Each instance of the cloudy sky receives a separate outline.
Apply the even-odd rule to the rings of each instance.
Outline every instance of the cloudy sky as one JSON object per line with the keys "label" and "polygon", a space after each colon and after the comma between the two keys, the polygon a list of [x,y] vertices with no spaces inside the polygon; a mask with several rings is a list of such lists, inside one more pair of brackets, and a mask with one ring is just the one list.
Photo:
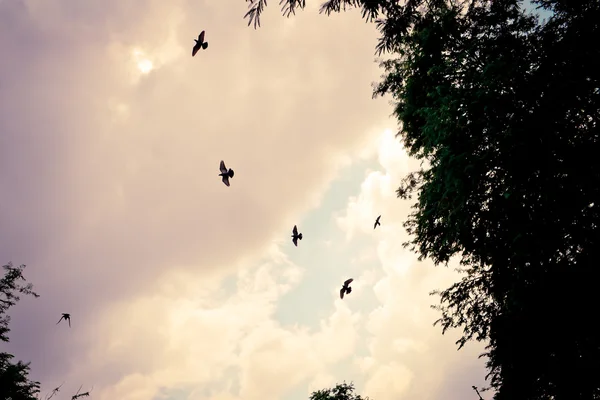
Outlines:
{"label": "cloudy sky", "polygon": [[[411,204],[397,199],[394,192],[403,176],[417,166],[394,136],[396,128],[387,99],[371,100],[371,85],[381,74],[373,56],[378,33],[355,12],[327,17],[318,14],[319,1],[310,1],[307,9],[289,20],[280,16],[277,3],[269,5],[259,30],[250,29],[243,18],[247,5],[243,0],[85,0],[0,0],[0,207],[0,255],[3,263],[27,264],[26,276],[42,297],[22,300],[12,313],[10,352],[31,363],[33,377],[42,382],[43,395],[64,382],[61,397],[67,400],[82,384],[98,400],[305,400],[311,392],[344,381],[354,381],[358,392],[377,400],[430,400],[477,399],[470,386],[484,384],[483,345],[473,344],[457,353],[454,332],[441,336],[429,291],[448,287],[458,276],[449,269],[422,262],[400,245],[408,238],[402,226]],[[217,176],[220,159],[236,171],[228,189]],[[193,39],[205,28],[209,48],[191,58]],[[354,277],[353,292],[341,301],[338,290],[344,280]],[[305,236],[296,249],[289,240],[294,223]],[[62,312],[72,313],[72,328],[56,323]],[[381,213],[381,227],[373,230],[373,221]]]}

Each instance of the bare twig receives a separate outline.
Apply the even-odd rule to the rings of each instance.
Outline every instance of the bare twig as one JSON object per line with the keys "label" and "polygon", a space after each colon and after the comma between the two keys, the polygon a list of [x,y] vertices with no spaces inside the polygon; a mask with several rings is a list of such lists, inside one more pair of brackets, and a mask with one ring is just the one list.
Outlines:
{"label": "bare twig", "polygon": [[90,396],[90,392],[93,390],[93,386],[89,391],[80,393],[80,391],[82,387],[82,385],[81,385],[76,394],[72,396],[71,400],[75,400],[80,398],[83,397],[88,397]]}
{"label": "bare twig", "polygon": [[45,400],[49,400],[57,394],[60,390],[60,388],[64,385],[64,381],[62,384],[54,389],[53,390],[49,395],[46,395]]}
{"label": "bare twig", "polygon": [[476,386],[472,386],[472,387],[475,391],[479,397],[479,400],[484,400],[480,394]]}

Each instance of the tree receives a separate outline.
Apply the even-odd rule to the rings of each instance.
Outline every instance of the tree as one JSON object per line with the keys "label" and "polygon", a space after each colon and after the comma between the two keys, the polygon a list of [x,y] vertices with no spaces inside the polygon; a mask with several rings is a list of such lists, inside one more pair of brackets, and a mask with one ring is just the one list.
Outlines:
{"label": "tree", "polygon": [[598,132],[600,71],[598,47],[585,47],[585,41],[599,37],[597,19],[600,15],[598,2],[579,8],[563,9],[564,2],[555,2],[554,17],[544,25],[519,10],[516,0],[472,6],[462,17],[456,8],[442,6],[423,17],[407,40],[406,58],[385,64],[388,73],[377,94],[392,91],[397,101],[395,113],[403,125],[403,138],[411,154],[429,162],[429,166],[412,175],[398,193],[402,197],[418,188],[418,204],[406,225],[413,238],[410,244],[420,255],[441,264],[460,253],[466,274],[462,281],[441,293],[442,327],[463,327],[460,347],[469,339],[489,340],[488,367],[497,399],[591,399],[600,396],[600,344],[591,319],[599,305],[594,286],[599,276],[596,266],[599,240],[597,202],[600,183],[600,165],[593,155],[600,149]]}
{"label": "tree", "polygon": [[364,398],[359,395],[354,393],[354,386],[352,382],[349,385],[345,382],[341,384],[337,384],[334,388],[329,388],[316,391],[312,393],[309,399],[312,400],[368,400],[368,397]]}
{"label": "tree", "polygon": [[[5,352],[0,352],[0,400],[36,400],[40,385],[39,382],[31,381],[28,376],[30,371],[29,363],[25,363],[18,361],[15,365],[10,361],[15,357]],[[31,295],[38,298],[40,296],[33,291],[32,283],[24,284],[25,279],[23,275],[24,265],[17,267],[13,267],[12,263],[3,266],[4,271],[4,275],[0,281],[0,339],[4,342],[8,342],[10,316],[7,315],[9,309],[17,303],[20,299],[19,294]]]}
{"label": "tree", "polygon": [[[600,399],[600,336],[596,334],[594,317],[600,304],[595,292],[600,273],[596,265],[600,255],[600,215],[597,208],[600,197],[600,131],[600,97],[599,2],[579,0],[533,0],[554,15],[545,23],[523,12],[520,0],[482,0],[464,1],[426,0],[329,0],[320,9],[327,14],[347,6],[361,7],[364,19],[376,21],[381,37],[376,51],[392,53],[395,58],[381,62],[386,74],[375,88],[374,96],[392,94],[401,137],[409,153],[423,162],[421,169],[407,176],[397,195],[404,198],[416,196],[416,205],[405,225],[412,237],[408,245],[422,257],[446,265],[451,258],[460,255],[464,279],[439,293],[442,329],[463,328],[459,348],[471,339],[488,341],[487,364],[496,399]],[[256,23],[265,1],[255,0],[246,16]],[[304,1],[283,0],[287,15],[304,6]]]}

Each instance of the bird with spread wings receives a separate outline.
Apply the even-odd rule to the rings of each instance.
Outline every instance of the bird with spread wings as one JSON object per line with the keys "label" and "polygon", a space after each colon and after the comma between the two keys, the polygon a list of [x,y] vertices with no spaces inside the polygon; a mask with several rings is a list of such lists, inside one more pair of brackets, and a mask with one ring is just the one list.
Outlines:
{"label": "bird with spread wings", "polygon": [[198,37],[198,39],[194,39],[196,43],[193,48],[192,53],[193,58],[196,54],[200,49],[200,48],[205,49],[208,47],[208,42],[205,42],[204,39],[205,35],[205,31],[203,30]]}
{"label": "bird with spread wings", "polygon": [[380,216],[378,216],[376,220],[374,225],[374,229],[378,226],[382,225],[380,223],[381,214]]}
{"label": "bird with spread wings", "polygon": [[68,313],[62,313],[62,315],[58,322],[56,323],[59,324],[63,319],[67,321],[68,321],[69,327],[71,327],[70,316],[70,314]]}
{"label": "bird with spread wings", "polygon": [[345,294],[348,294],[352,292],[352,288],[348,285],[353,282],[353,278],[349,278],[351,279],[346,280],[343,285],[340,291],[340,298],[343,299]]}
{"label": "bird with spread wings", "polygon": [[298,233],[297,227],[298,226],[294,225],[292,233],[293,233],[291,237],[292,237],[292,240],[295,246],[297,247],[297,243],[298,239],[302,241],[303,235],[302,233]]}
{"label": "bird with spread wings", "polygon": [[222,176],[222,180],[225,185],[229,187],[230,185],[229,179],[234,177],[234,171],[231,169],[227,169],[223,160],[221,160],[220,164],[220,168],[221,174],[220,172],[219,176]]}

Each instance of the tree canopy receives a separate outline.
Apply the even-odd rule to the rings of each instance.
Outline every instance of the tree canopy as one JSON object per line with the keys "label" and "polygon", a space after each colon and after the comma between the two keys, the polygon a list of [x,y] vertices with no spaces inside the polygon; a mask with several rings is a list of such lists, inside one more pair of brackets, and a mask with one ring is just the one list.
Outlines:
{"label": "tree canopy", "polygon": [[[37,396],[40,386],[39,382],[31,381],[29,377],[30,368],[28,363],[24,363],[19,360],[16,364],[12,363],[13,355],[5,352],[0,352],[0,400],[10,399],[13,400],[37,400]],[[7,313],[9,309],[17,303],[20,299],[20,294],[31,295],[35,297],[39,297],[39,295],[33,291],[33,287],[31,283],[25,284],[23,273],[25,265],[14,267],[11,262],[3,266],[4,271],[4,275],[0,281],[0,339],[4,342],[9,342],[8,338],[10,317]]]}
{"label": "tree canopy", "polygon": [[362,397],[354,392],[355,388],[353,383],[345,383],[338,384],[333,388],[328,388],[320,390],[313,392],[309,398],[309,400],[368,400],[368,396],[367,398]]}
{"label": "tree canopy", "polygon": [[[487,368],[496,399],[600,399],[600,341],[593,316],[600,305],[595,291],[598,280],[600,172],[599,152],[600,74],[599,24],[600,2],[579,0],[536,0],[532,2],[554,13],[545,23],[522,9],[522,1],[508,0],[447,1],[443,0],[329,0],[322,5],[321,12],[330,13],[351,5],[361,9],[364,19],[375,22],[382,36],[376,50],[394,57],[381,63],[385,72],[373,95],[392,95],[400,129],[398,133],[409,153],[422,161],[422,168],[408,175],[397,193],[402,198],[416,197],[414,208],[405,225],[412,238],[406,245],[423,257],[445,266],[452,257],[461,257],[463,279],[439,293],[442,329],[459,328],[464,331],[458,347],[473,339],[487,341]],[[256,24],[266,1],[253,0],[247,17]],[[304,1],[282,0],[287,16],[304,7]]]}

